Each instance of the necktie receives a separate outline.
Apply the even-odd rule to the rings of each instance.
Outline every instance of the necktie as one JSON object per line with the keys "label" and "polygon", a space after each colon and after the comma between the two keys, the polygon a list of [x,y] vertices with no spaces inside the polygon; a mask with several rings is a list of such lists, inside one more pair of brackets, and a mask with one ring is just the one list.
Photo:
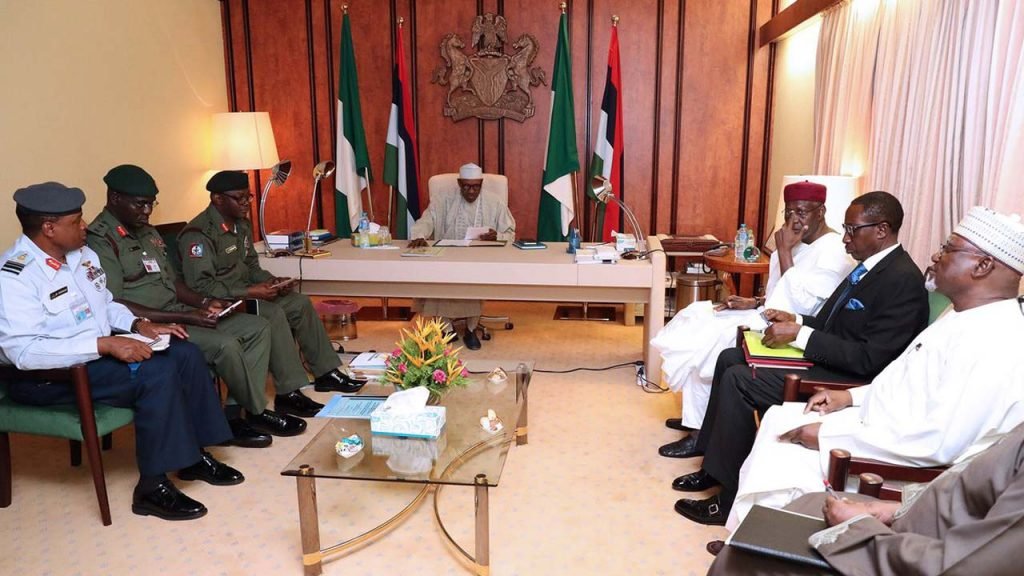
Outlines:
{"label": "necktie", "polygon": [[825,325],[828,326],[836,311],[844,307],[854,286],[856,286],[867,272],[867,270],[863,263],[859,263],[849,275],[847,284],[843,291],[830,312]]}

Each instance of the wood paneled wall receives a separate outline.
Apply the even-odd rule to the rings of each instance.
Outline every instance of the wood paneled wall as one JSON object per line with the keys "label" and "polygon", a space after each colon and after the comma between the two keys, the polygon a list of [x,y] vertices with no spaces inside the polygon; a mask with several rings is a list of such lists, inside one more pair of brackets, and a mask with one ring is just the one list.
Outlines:
{"label": "wood paneled wall", "polygon": [[[556,0],[221,0],[231,109],[269,111],[281,157],[294,161],[292,176],[282,189],[273,192],[267,215],[267,228],[304,227],[312,183],[312,166],[319,160],[334,159],[338,53],[343,5],[348,3],[358,67],[363,115],[374,178],[372,187],[377,222],[384,222],[388,188],[380,181],[390,103],[395,21],[402,15],[419,142],[421,190],[426,202],[426,182],[432,174],[454,171],[467,161],[510,177],[510,206],[522,238],[535,234],[550,103],[549,87],[535,87],[536,115],[525,122],[464,120],[455,124],[441,113],[447,89],[431,83],[432,71],[442,63],[438,45],[446,32],[458,32],[468,43],[473,17],[489,11],[506,16],[510,38],[530,32],[542,47],[536,62],[551,76],[559,13]],[[578,184],[584,187],[604,89],[612,14],[618,15],[623,86],[625,198],[649,233],[713,233],[728,240],[742,220],[763,235],[767,169],[766,142],[770,135],[771,47],[756,48],[756,31],[777,9],[772,0],[577,0],[568,2],[578,145],[582,169]],[[333,178],[324,181],[323,203],[314,219],[333,229]],[[586,206],[584,230],[588,230],[592,206]]]}

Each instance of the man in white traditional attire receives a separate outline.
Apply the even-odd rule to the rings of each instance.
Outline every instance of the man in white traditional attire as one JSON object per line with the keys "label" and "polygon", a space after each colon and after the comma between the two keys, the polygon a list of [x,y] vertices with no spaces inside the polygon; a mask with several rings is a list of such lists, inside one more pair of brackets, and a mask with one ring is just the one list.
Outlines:
{"label": "man in white traditional attire", "polygon": [[[487,232],[476,237],[481,240],[515,240],[515,221],[506,204],[491,195],[481,195],[483,180],[482,168],[474,164],[466,164],[460,168],[458,182],[460,191],[458,195],[437,195],[411,228],[409,247],[427,246],[427,239],[464,240],[471,228],[487,228]],[[414,299],[413,309],[421,315],[443,317],[454,330],[454,321],[465,321],[463,340],[467,348],[474,350],[480,349],[480,341],[474,332],[478,324],[483,302],[478,300],[436,299]]]}
{"label": "man in white traditional attire", "polygon": [[[722,351],[735,345],[736,327],[745,325],[759,331],[767,326],[758,311],[770,308],[805,315],[814,315],[856,264],[846,252],[841,235],[827,226],[825,219],[826,186],[804,180],[787,186],[783,190],[785,225],[775,233],[776,251],[771,255],[766,297],[748,298],[732,295],[723,303],[714,307],[710,301],[694,302],[681,311],[650,341],[660,351],[663,359],[662,369],[672,390],[682,393],[682,417],[666,420],[666,427],[684,431],[700,428],[707,408],[716,361]],[[661,446],[658,452],[663,456],[675,458],[684,439]]]}
{"label": "man in white traditional attire", "polygon": [[916,337],[904,352],[867,385],[847,391],[825,391],[815,394],[806,404],[788,403],[769,409],[762,421],[753,450],[741,468],[737,497],[726,525],[733,530],[754,504],[781,506],[803,494],[820,489],[830,449],[844,448],[856,456],[915,466],[949,465],[975,454],[1024,421],[1024,356],[1021,352],[1020,335],[1024,333],[1024,300],[1016,296],[1024,269],[1024,226],[1017,215],[1006,216],[981,207],[973,208],[934,255],[925,279],[928,286],[951,298],[953,309]]}

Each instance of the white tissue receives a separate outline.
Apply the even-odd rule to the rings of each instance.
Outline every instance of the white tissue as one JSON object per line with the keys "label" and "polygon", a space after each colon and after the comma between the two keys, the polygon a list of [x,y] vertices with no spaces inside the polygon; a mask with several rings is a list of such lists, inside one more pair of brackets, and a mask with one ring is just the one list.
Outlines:
{"label": "white tissue", "polygon": [[429,397],[429,390],[421,386],[417,386],[412,388],[392,393],[378,409],[384,412],[389,412],[392,414],[410,414],[422,412],[426,404]]}

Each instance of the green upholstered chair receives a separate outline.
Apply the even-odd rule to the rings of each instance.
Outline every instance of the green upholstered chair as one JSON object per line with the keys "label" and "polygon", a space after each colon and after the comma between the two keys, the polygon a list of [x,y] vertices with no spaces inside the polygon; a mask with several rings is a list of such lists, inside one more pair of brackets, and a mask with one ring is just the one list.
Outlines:
{"label": "green upholstered chair", "polygon": [[[110,432],[133,422],[133,410],[93,404],[90,394],[87,368],[83,363],[65,369],[22,371],[10,366],[0,366],[0,508],[9,507],[12,502],[12,471],[9,432],[49,436],[69,439],[72,466],[81,465],[81,447],[84,442],[95,487],[103,524],[108,526],[112,523],[100,450],[100,437],[104,437],[104,448],[109,448]],[[34,406],[16,403],[7,396],[7,381],[27,379],[72,385],[76,398],[76,405]]]}

